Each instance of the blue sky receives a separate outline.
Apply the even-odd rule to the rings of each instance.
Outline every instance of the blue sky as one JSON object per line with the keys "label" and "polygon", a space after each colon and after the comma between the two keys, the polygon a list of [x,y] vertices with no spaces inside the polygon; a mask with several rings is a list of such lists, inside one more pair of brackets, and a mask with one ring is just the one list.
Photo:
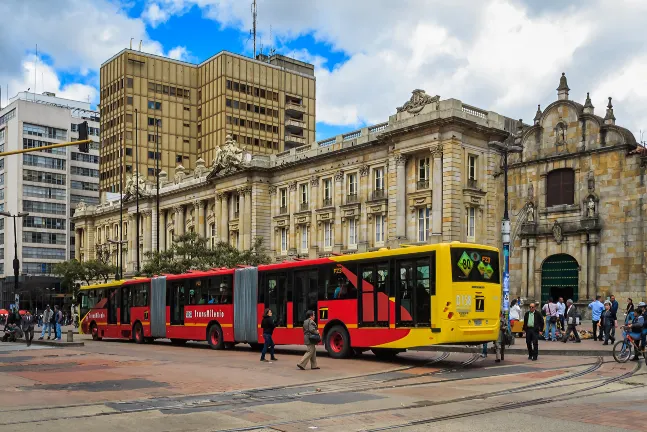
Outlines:
{"label": "blue sky", "polygon": [[[543,108],[555,100],[560,73],[565,71],[573,100],[583,103],[589,91],[597,114],[603,115],[608,97],[612,97],[618,124],[629,128],[638,138],[647,127],[647,86],[643,85],[647,74],[647,45],[643,41],[646,0],[452,0],[258,0],[259,45],[314,63],[317,82],[317,139],[325,138],[387,120],[407,100],[414,89],[423,89],[429,94],[454,99],[513,118],[532,119],[539,103]],[[98,73],[100,64],[127,46],[132,36],[135,48],[143,39],[143,51],[179,58],[197,63],[224,49],[248,56],[252,55],[250,0],[1,0],[0,16],[11,16],[0,28],[0,80],[6,104],[6,85],[12,96],[33,86],[36,43],[40,47],[36,91],[53,91],[63,97],[98,102]]]}

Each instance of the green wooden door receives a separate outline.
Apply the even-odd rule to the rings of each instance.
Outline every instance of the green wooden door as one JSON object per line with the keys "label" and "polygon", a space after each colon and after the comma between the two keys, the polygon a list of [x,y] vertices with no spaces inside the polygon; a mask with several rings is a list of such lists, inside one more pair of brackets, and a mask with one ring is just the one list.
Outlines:
{"label": "green wooden door", "polygon": [[545,260],[542,266],[542,275],[541,280],[542,284],[541,297],[542,304],[546,303],[551,296],[556,302],[559,297],[563,297],[564,301],[571,299],[578,302],[578,288],[579,266],[577,262],[572,256],[565,254],[557,254],[549,257]]}

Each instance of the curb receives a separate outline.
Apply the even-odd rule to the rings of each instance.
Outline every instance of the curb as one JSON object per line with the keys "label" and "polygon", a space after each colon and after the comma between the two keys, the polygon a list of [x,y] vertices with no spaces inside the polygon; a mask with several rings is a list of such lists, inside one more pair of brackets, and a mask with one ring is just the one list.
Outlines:
{"label": "curb", "polygon": [[[598,350],[561,350],[557,349],[547,350],[541,350],[541,346],[538,353],[542,356],[575,356],[608,357],[613,355],[612,351]],[[475,353],[482,353],[482,347],[458,346],[446,346],[439,345],[435,346],[422,347],[410,349],[412,351],[441,352]],[[505,347],[505,354],[512,355],[527,355],[528,353],[527,349],[521,348]],[[494,347],[488,346],[488,353],[495,354]]]}
{"label": "curb", "polygon": [[51,346],[64,347],[82,347],[84,346],[84,342],[80,341],[70,342],[61,341],[47,340],[32,340],[32,344],[39,345]]}

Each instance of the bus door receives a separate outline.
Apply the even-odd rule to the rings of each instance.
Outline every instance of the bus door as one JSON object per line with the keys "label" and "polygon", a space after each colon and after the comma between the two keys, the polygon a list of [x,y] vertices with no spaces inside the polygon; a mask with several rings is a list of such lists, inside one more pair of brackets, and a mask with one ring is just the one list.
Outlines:
{"label": "bus door", "polygon": [[173,281],[168,295],[170,296],[170,303],[169,301],[171,315],[170,320],[171,325],[184,325],[184,309],[186,302],[186,285],[184,280],[180,280],[178,281]]}
{"label": "bus door", "polygon": [[120,319],[121,324],[130,324],[131,321],[130,316],[130,309],[133,305],[132,298],[131,286],[122,286],[121,289],[121,301],[120,310],[121,314]]}
{"label": "bus door", "polygon": [[117,310],[119,306],[118,299],[118,288],[111,288],[107,290],[107,307],[108,311],[107,318],[107,324],[117,324]]}
{"label": "bus door", "polygon": [[402,327],[431,327],[431,296],[435,294],[435,252],[430,256],[424,256],[419,258],[397,261],[396,299],[396,325]]}
{"label": "bus door", "polygon": [[316,269],[294,272],[294,286],[293,309],[293,315],[292,319],[294,327],[301,327],[305,319],[306,311],[311,310],[317,313],[318,289],[318,272]]}
{"label": "bus door", "polygon": [[292,300],[291,291],[288,282],[287,274],[282,272],[280,273],[270,273],[265,276],[264,291],[264,299],[265,307],[271,309],[273,313],[277,327],[286,327],[288,318],[287,315],[287,302]]}
{"label": "bus door", "polygon": [[389,267],[388,262],[382,262],[360,266],[361,282],[360,290],[361,294],[358,301],[359,313],[359,323],[364,326],[388,326],[389,322],[389,292],[388,288],[389,282]]}

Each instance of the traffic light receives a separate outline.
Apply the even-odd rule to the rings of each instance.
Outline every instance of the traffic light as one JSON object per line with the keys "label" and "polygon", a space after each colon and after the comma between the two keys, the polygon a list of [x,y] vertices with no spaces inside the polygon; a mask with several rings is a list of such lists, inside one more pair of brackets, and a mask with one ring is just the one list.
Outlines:
{"label": "traffic light", "polygon": [[[87,121],[85,121],[79,124],[78,125],[79,141],[84,140],[88,140],[89,133],[88,129],[88,125]],[[89,153],[89,143],[84,143],[86,144],[79,144],[79,151],[83,153]]]}

